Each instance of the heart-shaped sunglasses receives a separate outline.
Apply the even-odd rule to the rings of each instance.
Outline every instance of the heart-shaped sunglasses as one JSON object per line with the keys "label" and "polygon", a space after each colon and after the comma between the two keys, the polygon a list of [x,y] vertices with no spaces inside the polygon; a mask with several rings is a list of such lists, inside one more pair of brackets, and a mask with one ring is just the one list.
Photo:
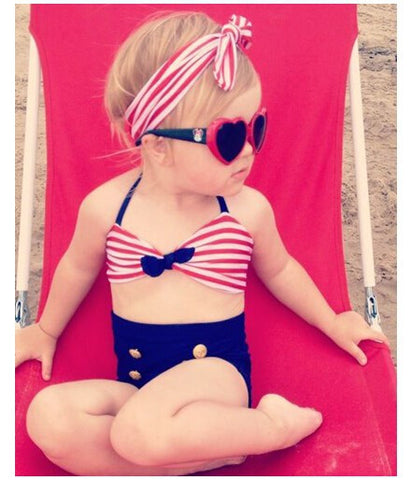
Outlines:
{"label": "heart-shaped sunglasses", "polygon": [[[236,159],[244,149],[246,142],[250,143],[253,149],[253,153],[258,153],[261,149],[263,145],[265,137],[267,124],[267,116],[266,109],[264,108],[256,112],[248,124],[243,117],[238,117],[233,119],[221,118],[217,118],[206,128],[166,129],[154,129],[144,132],[143,136],[149,134],[207,145],[210,150],[217,159],[227,165]],[[136,146],[140,146],[142,137],[136,141]]]}

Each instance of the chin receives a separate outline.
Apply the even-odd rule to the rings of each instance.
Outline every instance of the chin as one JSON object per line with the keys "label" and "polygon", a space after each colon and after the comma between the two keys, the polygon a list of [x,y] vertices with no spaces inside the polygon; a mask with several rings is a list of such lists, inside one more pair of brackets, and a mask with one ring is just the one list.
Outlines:
{"label": "chin", "polygon": [[228,197],[236,195],[241,192],[244,186],[244,182],[238,182],[238,183],[226,186],[219,194],[219,195]]}

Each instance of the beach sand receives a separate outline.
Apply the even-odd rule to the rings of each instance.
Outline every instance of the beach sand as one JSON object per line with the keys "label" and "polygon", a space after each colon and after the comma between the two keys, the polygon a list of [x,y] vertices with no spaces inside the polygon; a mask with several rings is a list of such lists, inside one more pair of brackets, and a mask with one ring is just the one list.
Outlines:
{"label": "beach sand", "polygon": [[[396,55],[396,5],[378,4],[358,4],[359,45],[363,106],[370,198],[376,278],[375,292],[377,297],[383,329],[391,341],[393,359],[396,363],[396,76],[397,72]],[[364,293],[362,277],[360,245],[358,227],[354,164],[349,99],[347,87],[344,140],[344,159],[342,204],[343,214],[344,244],[347,276],[352,307],[361,314],[364,310]],[[29,5],[16,5],[16,241],[18,245],[18,235],[22,171],[29,43],[28,29]],[[44,100],[41,96],[39,119],[39,137],[34,206],[29,303],[32,317],[36,317],[41,281],[44,226],[44,201],[46,166],[46,152],[44,118]]]}

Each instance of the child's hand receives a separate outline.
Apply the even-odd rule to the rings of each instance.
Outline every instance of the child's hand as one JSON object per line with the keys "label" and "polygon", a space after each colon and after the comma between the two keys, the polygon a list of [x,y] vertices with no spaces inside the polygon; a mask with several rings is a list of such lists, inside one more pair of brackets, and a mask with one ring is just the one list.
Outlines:
{"label": "child's hand", "polygon": [[385,343],[389,347],[389,342],[386,336],[382,333],[371,328],[365,321],[361,315],[353,311],[348,311],[336,315],[332,325],[326,332],[329,337],[341,348],[353,356],[361,365],[365,365],[367,362],[367,358],[363,351],[357,346],[361,341],[367,339],[381,343]]}
{"label": "child's hand", "polygon": [[16,328],[15,337],[15,366],[17,367],[22,363],[28,360],[33,359],[40,361],[42,364],[42,377],[45,381],[51,379],[51,374],[53,359],[56,348],[57,339],[49,335],[42,330],[37,323],[24,328]]}

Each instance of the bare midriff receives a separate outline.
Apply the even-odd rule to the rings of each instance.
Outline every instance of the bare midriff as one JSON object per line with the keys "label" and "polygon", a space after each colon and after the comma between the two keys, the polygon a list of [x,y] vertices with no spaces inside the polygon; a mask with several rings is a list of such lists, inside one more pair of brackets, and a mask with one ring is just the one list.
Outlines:
{"label": "bare midriff", "polygon": [[176,323],[211,322],[223,320],[236,316],[244,311],[244,293],[231,294],[214,288],[205,286],[177,271],[169,270],[164,272],[158,277],[147,277],[121,284],[111,284],[113,311],[119,316],[129,320],[144,323],[155,323],[159,324]]}

